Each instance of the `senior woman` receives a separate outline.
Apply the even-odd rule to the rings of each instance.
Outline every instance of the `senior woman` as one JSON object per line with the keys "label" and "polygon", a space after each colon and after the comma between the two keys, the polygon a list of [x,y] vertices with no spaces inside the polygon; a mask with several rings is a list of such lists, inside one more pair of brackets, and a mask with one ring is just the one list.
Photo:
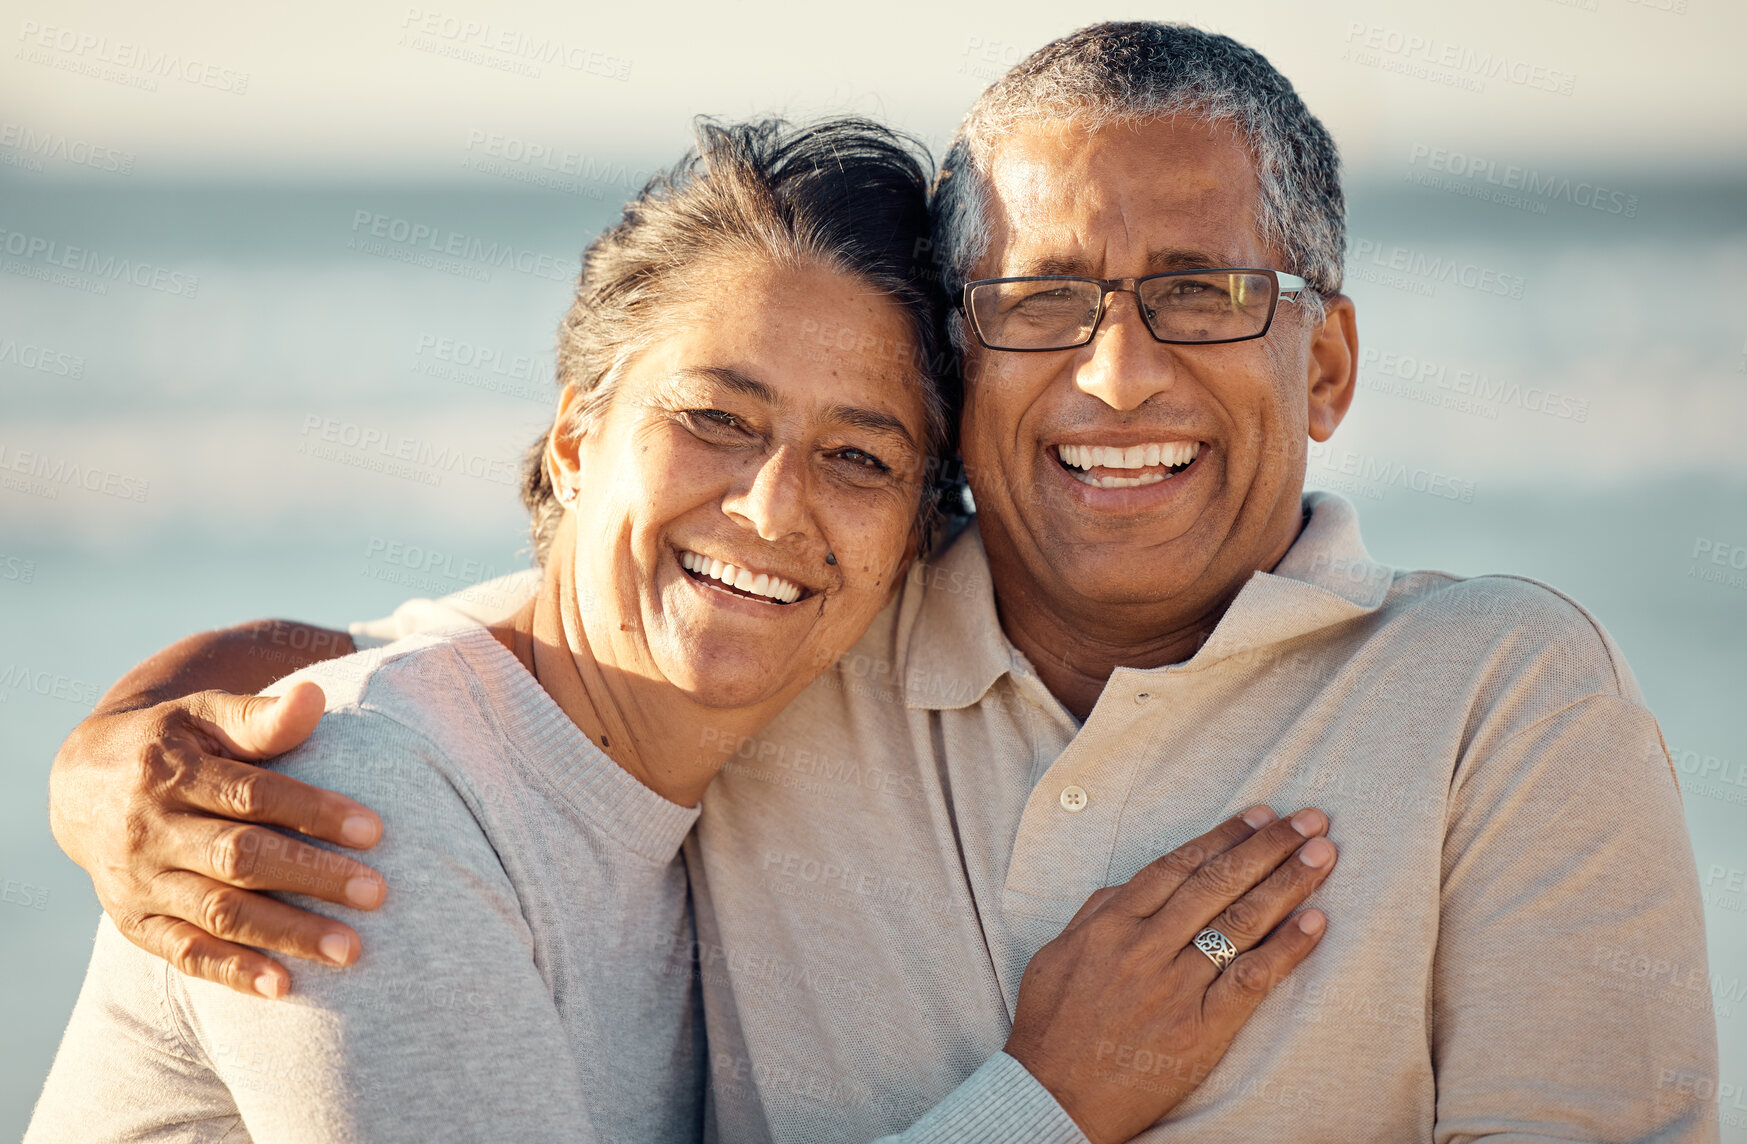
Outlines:
{"label": "senior woman", "polygon": [[[732,754],[859,637],[892,595],[933,524],[932,474],[946,444],[949,407],[932,372],[938,315],[911,261],[928,233],[924,169],[888,132],[853,120],[794,130],[776,123],[701,127],[697,152],[656,180],[587,251],[576,299],[560,330],[560,400],[554,424],[530,453],[525,488],[543,580],[535,599],[495,629],[462,624],[309,668],[274,685],[277,695],[320,686],[327,711],[307,743],[279,760],[282,772],[379,807],[386,829],[377,857],[399,888],[359,925],[368,953],[350,968],[312,963],[295,993],[275,1003],[176,973],[103,921],[88,976],[26,1140],[694,1140],[704,1133],[703,1027],[695,1005],[686,873],[677,855],[704,789]],[[1028,972],[1020,1007],[1060,1005],[1076,926],[1125,894],[1103,890],[1040,962],[1054,967],[1041,984]],[[1223,1028],[1201,1021],[1205,982],[1176,990],[1197,1061],[1214,1062],[1248,1009]],[[1236,819],[1193,844],[1201,857],[1271,845],[1269,870],[1293,849]],[[1252,890],[1256,909],[1284,914],[1320,882],[1298,865]],[[1271,940],[1289,969],[1317,939],[1288,926]],[[1172,889],[1156,870],[1137,882],[1156,908]]]}
{"label": "senior woman", "polygon": [[[945,434],[946,408],[926,364],[934,315],[908,261],[927,224],[924,176],[916,160],[872,127],[836,122],[792,133],[772,124],[702,128],[699,155],[650,188],[588,251],[577,297],[560,330],[561,401],[526,481],[544,579],[538,597],[498,629],[458,628],[324,664],[278,686],[323,688],[327,713],[307,744],[281,761],[285,773],[345,790],[383,809],[383,862],[415,876],[371,919],[371,954],[349,970],[309,968],[297,993],[277,1005],[171,974],[104,924],[83,993],[34,1119],[29,1139],[482,1140],[687,1140],[701,1133],[701,1030],[692,1006],[686,876],[676,854],[726,745],[756,731],[869,625],[919,541],[933,506],[924,481]],[[848,332],[823,344],[800,333],[818,328]]]}

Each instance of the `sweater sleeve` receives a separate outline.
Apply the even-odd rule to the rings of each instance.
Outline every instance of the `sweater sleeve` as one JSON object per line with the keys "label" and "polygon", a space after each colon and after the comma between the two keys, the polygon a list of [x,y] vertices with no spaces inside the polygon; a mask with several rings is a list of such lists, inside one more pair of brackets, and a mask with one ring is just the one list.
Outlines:
{"label": "sweater sleeve", "polygon": [[1642,706],[1599,693],[1570,704],[1462,763],[1456,775],[1444,846],[1440,928],[1432,980],[1432,1052],[1437,1084],[1435,1144],[1588,1140],[1697,1142],[1717,1139],[1716,1110],[1697,1094],[1715,1090],[1717,1051],[1697,872],[1678,796],[1655,720]]}
{"label": "sweater sleeve", "polygon": [[87,976],[24,1139],[27,1144],[59,1144],[148,1139],[173,1144],[216,1144],[229,1139],[242,1139],[241,1120],[229,1093],[196,1048],[188,1044],[166,1006],[171,966],[129,943],[106,916],[101,919]]}
{"label": "sweater sleeve", "polygon": [[[255,1143],[348,1140],[424,1142],[485,1140],[594,1141],[577,1067],[510,880],[465,798],[444,778],[424,739],[391,720],[353,708],[330,712],[309,742],[281,761],[281,770],[377,806],[386,828],[372,861],[400,873],[379,910],[343,914],[363,940],[363,956],[348,970],[295,961],[293,993],[274,1003],[171,973],[161,981],[167,993],[136,987],[114,996],[106,979],[119,965],[137,977],[139,950],[99,950],[85,988],[101,1001],[77,1011],[32,1126],[32,1140],[221,1140],[223,1135],[195,1122],[239,1119]],[[93,1092],[130,1107],[125,1118],[103,1114],[116,1129],[98,1132],[89,1118]],[[295,904],[335,917],[338,907],[293,895]],[[196,1092],[198,1103],[164,1100],[162,1092]],[[128,1078],[161,1075],[163,1085],[135,1086]]]}
{"label": "sweater sleeve", "polygon": [[1015,1058],[998,1052],[904,1133],[882,1138],[874,1144],[1002,1144],[1021,1140],[1039,1144],[1085,1144],[1086,1137],[1049,1092]]}

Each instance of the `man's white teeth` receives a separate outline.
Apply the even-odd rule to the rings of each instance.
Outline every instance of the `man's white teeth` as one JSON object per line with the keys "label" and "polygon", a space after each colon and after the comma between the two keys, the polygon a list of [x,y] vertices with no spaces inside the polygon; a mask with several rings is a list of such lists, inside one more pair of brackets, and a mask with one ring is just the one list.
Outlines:
{"label": "man's white teeth", "polygon": [[1071,475],[1081,482],[1100,488],[1119,488],[1138,487],[1161,482],[1170,478],[1168,473],[1146,473],[1137,477],[1124,477],[1108,476],[1094,477],[1087,473],[1075,472]]}
{"label": "man's white teeth", "polygon": [[802,593],[800,586],[774,575],[758,573],[689,551],[682,551],[679,558],[683,568],[719,581],[738,590],[769,598],[781,603],[793,603]]}
{"label": "man's white teeth", "polygon": [[[1157,466],[1176,467],[1188,464],[1199,453],[1199,442],[1179,441],[1162,443],[1151,443],[1126,447],[1062,444],[1057,450],[1062,462],[1069,467],[1085,470],[1099,467],[1113,469],[1137,469]],[[1126,483],[1100,487],[1129,487]],[[1155,483],[1142,480],[1134,483]]]}

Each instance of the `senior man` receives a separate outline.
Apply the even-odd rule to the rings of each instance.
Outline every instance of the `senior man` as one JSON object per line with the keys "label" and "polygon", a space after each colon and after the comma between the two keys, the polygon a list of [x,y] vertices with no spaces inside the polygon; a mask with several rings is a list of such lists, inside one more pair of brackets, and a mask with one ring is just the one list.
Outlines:
{"label": "senior man", "polygon": [[[923,1124],[951,1138],[1074,1139],[1055,1092],[1081,1127],[1136,1094],[1200,1084],[1144,1141],[1715,1140],[1716,1112],[1697,1096],[1716,1072],[1697,875],[1665,746],[1618,649],[1582,607],[1530,580],[1390,569],[1370,559],[1347,501],[1302,490],[1308,444],[1332,436],[1355,394],[1355,307],[1340,291],[1345,214],[1333,141],[1266,59],[1229,39],[1181,26],[1133,23],[1095,26],[1046,45],[990,88],[971,110],[942,167],[936,243],[967,379],[960,442],[977,518],[910,579],[867,636],[756,741],[739,742],[688,844],[711,1061],[711,1132],[725,1141],[863,1141]],[[1137,1043],[1085,982],[1011,1024],[1024,969],[1091,894],[1248,805],[1327,807],[1342,836],[1343,864],[1313,898],[1331,918],[1323,944],[1261,1007],[1211,1076],[1179,1076],[1177,1046]],[[146,862],[114,837],[126,812],[188,869],[202,869],[197,831],[238,764],[213,762],[157,792],[106,791],[118,753],[137,759],[195,715],[232,754],[256,758],[291,745],[278,711],[211,696],[169,701],[200,686],[254,687],[307,661],[464,615],[493,619],[527,590],[512,579],[339,634],[273,624],[190,640],[126,680],[133,695],[69,739],[55,770],[56,835],[110,895],[128,892],[110,867]],[[336,922],[244,913],[227,934],[174,943],[175,917],[130,935],[209,977],[247,982],[272,963],[220,937],[307,955]],[[347,804],[275,784],[246,816],[346,843]],[[1078,929],[1047,953],[1138,971]],[[1068,1030],[1083,1053],[1031,1051]],[[331,897],[361,868],[333,865]]]}

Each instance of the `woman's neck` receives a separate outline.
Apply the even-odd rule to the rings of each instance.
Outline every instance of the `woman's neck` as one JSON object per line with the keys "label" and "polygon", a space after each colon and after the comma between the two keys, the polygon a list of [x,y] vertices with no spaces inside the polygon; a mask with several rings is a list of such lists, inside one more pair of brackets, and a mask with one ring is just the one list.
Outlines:
{"label": "woman's neck", "polygon": [[782,705],[782,700],[762,703],[750,708],[722,709],[703,706],[667,682],[616,668],[609,652],[598,656],[586,633],[584,619],[577,604],[573,539],[565,528],[555,537],[539,591],[519,612],[491,631],[522,663],[582,732],[625,771],[661,796],[681,805],[695,806],[712,779],[745,740],[757,734]]}

